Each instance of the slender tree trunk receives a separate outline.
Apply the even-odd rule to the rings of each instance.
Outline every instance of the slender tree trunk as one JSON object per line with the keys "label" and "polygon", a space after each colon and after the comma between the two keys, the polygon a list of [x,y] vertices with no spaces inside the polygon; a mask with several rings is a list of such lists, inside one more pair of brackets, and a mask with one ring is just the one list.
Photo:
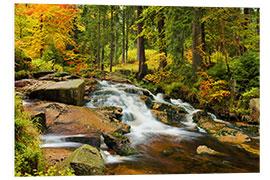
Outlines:
{"label": "slender tree trunk", "polygon": [[98,43],[97,47],[98,45],[97,50],[97,62],[98,68],[99,70],[101,66],[100,65],[100,41],[101,37],[100,26],[100,10],[98,10]]}
{"label": "slender tree trunk", "polygon": [[[145,52],[144,41],[144,37],[142,36],[137,39],[138,43],[137,42],[138,47],[136,48],[140,49],[137,51],[137,59],[139,59],[139,66],[138,79],[142,79],[147,73],[148,69],[147,71],[147,64],[145,62]],[[142,6],[137,6],[137,18],[139,21],[140,17],[140,16],[142,12]],[[138,34],[140,34],[142,32],[143,24],[141,21],[139,24],[138,22]]]}
{"label": "slender tree trunk", "polygon": [[192,63],[194,72],[198,70],[198,69],[202,64],[202,58],[200,54],[199,47],[201,45],[202,41],[202,35],[200,19],[200,10],[196,8],[195,7],[194,14],[194,20],[192,26],[192,35],[193,39],[192,50]]}
{"label": "slender tree trunk", "polygon": [[111,37],[111,45],[110,49],[111,47],[110,56],[110,72],[112,72],[112,68],[113,56],[113,44],[114,40],[113,25],[113,6],[111,6],[111,24],[109,25],[111,25],[110,29]]}
{"label": "slender tree trunk", "polygon": [[165,19],[163,11],[160,13],[162,13],[162,17],[161,18],[158,22],[159,39],[159,51],[160,53],[164,53],[164,55],[160,57],[160,62],[158,70],[159,69],[163,69],[167,64],[166,60],[167,54],[166,45],[165,34],[164,27],[165,23]]}
{"label": "slender tree trunk", "polygon": [[105,52],[104,47],[105,49],[105,36],[104,31],[105,33],[105,14],[103,14],[102,27],[102,37],[103,35],[102,39],[102,43],[101,41],[102,45],[101,58],[101,63],[103,67],[104,60],[104,56]]}
{"label": "slender tree trunk", "polygon": [[225,58],[226,65],[227,67],[227,71],[230,76],[230,69],[227,56],[226,50],[225,37],[224,26],[224,22],[222,18],[221,19],[221,24],[222,38],[222,42],[223,50]]}
{"label": "slender tree trunk", "polygon": [[122,63],[125,63],[126,65],[125,58],[125,9],[123,9],[123,16],[122,31],[123,35],[122,40]]}
{"label": "slender tree trunk", "polygon": [[[248,17],[250,13],[249,8],[244,8],[244,16],[245,14],[244,23],[244,29],[245,31],[248,30],[249,18],[250,17]],[[243,45],[242,44],[243,48],[243,53],[247,51],[247,48]],[[244,38],[245,39],[248,37],[245,35]]]}
{"label": "slender tree trunk", "polygon": [[126,10],[126,41],[125,46],[126,44],[125,48],[126,46],[125,51],[125,65],[126,65],[128,57],[128,31],[129,33],[128,26],[128,15]]}
{"label": "slender tree trunk", "polygon": [[118,48],[117,41],[117,29],[115,29],[114,34],[114,62],[116,65],[117,61],[117,52]]}

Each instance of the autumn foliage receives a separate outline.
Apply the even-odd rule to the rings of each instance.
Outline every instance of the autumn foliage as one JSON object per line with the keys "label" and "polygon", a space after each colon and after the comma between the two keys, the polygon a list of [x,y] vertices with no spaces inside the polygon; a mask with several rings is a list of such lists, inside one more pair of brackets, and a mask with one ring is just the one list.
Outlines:
{"label": "autumn foliage", "polygon": [[[75,5],[67,5],[63,4],[59,5],[47,4],[15,4],[15,48],[22,50],[26,54],[33,59],[42,58],[48,51],[52,51],[51,55],[52,54],[57,54],[59,58],[51,57],[51,59],[45,59],[48,60],[61,61],[63,61],[59,63],[64,63],[64,61],[68,61],[76,59],[76,55],[74,54],[74,50],[76,50],[76,44],[72,38],[74,32],[74,28],[76,24],[76,20],[77,16],[80,11]],[[67,49],[67,46],[72,47],[72,48]]]}
{"label": "autumn foliage", "polygon": [[214,101],[216,101],[220,103],[223,99],[229,95],[230,95],[230,91],[226,90],[227,81],[221,80],[216,81],[211,78],[206,72],[197,72],[197,75],[198,73],[200,77],[199,82],[200,82],[199,89],[199,95],[200,103],[203,104],[209,104]]}

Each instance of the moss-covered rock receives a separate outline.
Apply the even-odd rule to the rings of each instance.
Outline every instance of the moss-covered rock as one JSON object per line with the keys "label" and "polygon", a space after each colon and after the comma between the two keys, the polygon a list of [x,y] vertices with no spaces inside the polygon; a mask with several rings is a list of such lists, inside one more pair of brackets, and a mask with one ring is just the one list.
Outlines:
{"label": "moss-covered rock", "polygon": [[155,102],[154,104],[153,102],[152,108],[151,106],[152,112],[157,119],[166,124],[170,124],[177,123],[181,122],[185,120],[185,115],[188,114],[183,108],[163,103],[159,103]]}
{"label": "moss-covered rock", "polygon": [[72,80],[60,82],[53,82],[49,81],[33,89],[29,96],[31,98],[44,100],[48,100],[58,102],[60,102],[73,105],[83,105],[84,90],[85,90],[84,80],[78,79],[76,80]]}
{"label": "moss-covered rock", "polygon": [[28,72],[24,70],[19,70],[21,71],[15,72],[15,80],[28,79],[29,77],[29,72]]}
{"label": "moss-covered rock", "polygon": [[118,154],[122,156],[125,156],[137,154],[139,153],[133,148],[131,146],[129,138],[125,136],[120,133],[114,132],[115,133],[111,133],[103,134],[105,144],[110,148],[112,149]]}
{"label": "moss-covered rock", "polygon": [[104,173],[105,167],[104,162],[98,149],[89,145],[83,145],[83,146],[77,149],[65,160],[64,160],[59,169],[62,170],[69,168],[74,170],[76,175],[103,175]]}

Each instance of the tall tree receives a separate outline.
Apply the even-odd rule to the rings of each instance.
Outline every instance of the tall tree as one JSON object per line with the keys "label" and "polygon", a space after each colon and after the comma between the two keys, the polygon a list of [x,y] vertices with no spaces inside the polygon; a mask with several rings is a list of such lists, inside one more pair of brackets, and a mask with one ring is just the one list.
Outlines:
{"label": "tall tree", "polygon": [[112,72],[113,54],[114,50],[113,52],[114,48],[113,46],[114,40],[114,36],[113,21],[113,7],[111,4],[110,9],[111,18],[110,27],[111,38],[110,49],[110,72]]}
{"label": "tall tree", "polygon": [[161,8],[158,12],[160,15],[158,22],[158,28],[159,44],[158,42],[159,46],[159,52],[164,54],[160,57],[160,60],[159,69],[163,69],[167,64],[166,58],[167,56],[167,50],[166,50],[167,48],[165,36],[165,22],[164,7],[161,7]]}
{"label": "tall tree", "polygon": [[138,20],[142,19],[141,18],[142,10],[143,10],[142,6],[137,6],[137,13],[138,25],[137,23],[138,28],[137,33],[139,37],[138,36],[137,43],[137,49],[138,47],[137,55],[137,59],[139,59],[139,67],[138,78],[141,79],[146,75],[148,71],[147,64],[145,62],[145,53],[144,40],[144,36],[142,35],[140,35],[143,30],[143,22]]}
{"label": "tall tree", "polygon": [[101,44],[100,46],[101,42],[101,16],[100,9],[98,9],[98,42],[97,57],[97,61],[98,69],[102,68],[101,67],[100,54],[100,48]]}
{"label": "tall tree", "polygon": [[126,12],[126,7],[124,6],[122,10],[122,63],[125,63],[126,66],[125,55],[125,20],[126,14],[125,16]]}
{"label": "tall tree", "polygon": [[198,69],[202,64],[202,58],[200,54],[200,48],[199,50],[201,43],[202,45],[202,41],[201,16],[201,12],[199,8],[194,8],[194,18],[192,26],[192,39],[193,37],[192,46],[192,62],[194,71],[197,71]]}

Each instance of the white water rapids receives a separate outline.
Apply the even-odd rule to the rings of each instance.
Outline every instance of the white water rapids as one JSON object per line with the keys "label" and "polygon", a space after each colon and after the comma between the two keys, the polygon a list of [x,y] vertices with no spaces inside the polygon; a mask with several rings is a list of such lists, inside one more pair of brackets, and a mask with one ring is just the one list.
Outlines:
{"label": "white water rapids", "polygon": [[[95,107],[112,106],[121,107],[123,110],[122,122],[123,122],[131,126],[131,132],[125,135],[129,137],[133,146],[140,144],[147,144],[152,136],[161,135],[168,135],[176,137],[175,141],[187,140],[191,140],[201,135],[200,133],[188,131],[188,129],[194,129],[196,126],[196,124],[192,122],[192,114],[198,111],[189,104],[180,100],[171,99],[171,103],[167,102],[163,99],[163,94],[154,95],[149,91],[145,89],[140,88],[133,85],[116,83],[105,81],[99,81],[98,90],[91,95],[90,102],[86,103],[85,107]],[[141,99],[139,95],[143,94],[141,90],[146,91],[153,96],[155,102],[164,103],[176,106],[183,107],[189,114],[186,115],[186,121],[182,123],[188,126],[185,128],[179,128],[170,126],[162,123],[157,120],[153,115],[151,111]],[[123,157],[110,155],[109,153],[105,151],[102,154],[106,163],[121,162],[123,159]],[[128,90],[131,89],[137,93],[130,93]]]}

